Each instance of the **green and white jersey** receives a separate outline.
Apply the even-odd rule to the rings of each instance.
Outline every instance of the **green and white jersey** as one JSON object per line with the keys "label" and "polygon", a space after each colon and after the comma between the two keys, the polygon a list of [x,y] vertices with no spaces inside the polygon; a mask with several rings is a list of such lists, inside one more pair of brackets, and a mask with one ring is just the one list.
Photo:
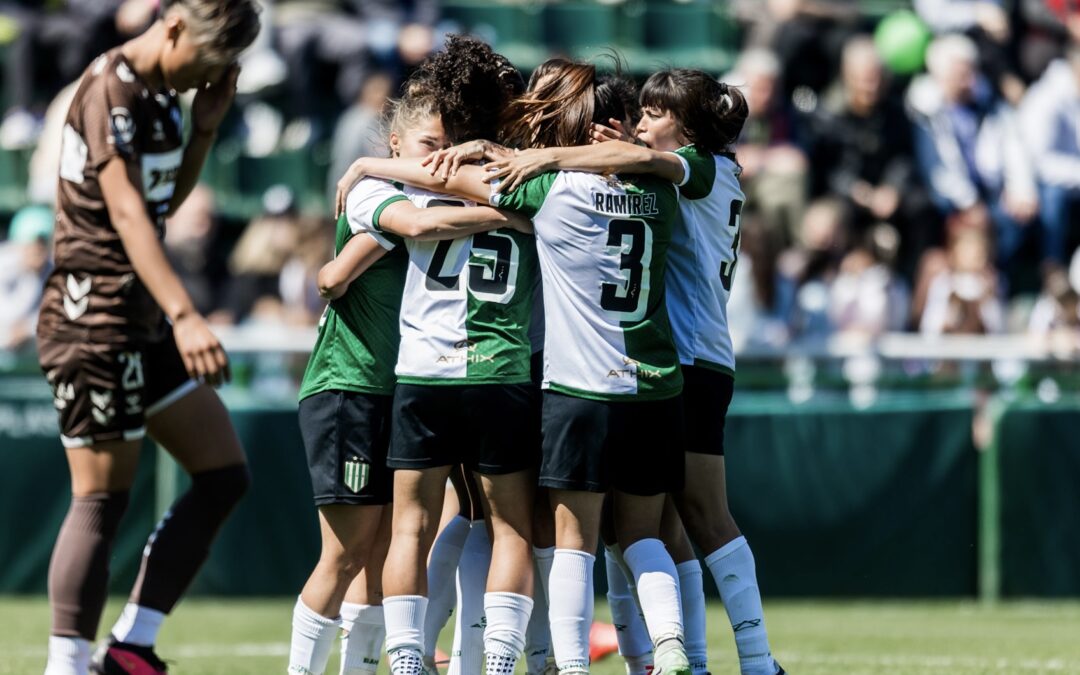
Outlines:
{"label": "green and white jersey", "polygon": [[[437,241],[405,240],[409,261],[400,319],[401,342],[395,371],[400,383],[433,385],[492,384],[522,384],[530,381],[530,345],[528,334],[537,266],[534,238],[507,228],[449,240]],[[419,208],[442,206],[474,206],[472,201],[404,186],[401,191]],[[374,235],[388,240],[388,235],[378,232],[378,221],[373,221]]]}
{"label": "green and white jersey", "polygon": [[543,387],[572,396],[601,400],[670,398],[681,393],[682,379],[665,304],[665,266],[677,205],[675,186],[651,176],[605,177],[578,171],[540,174],[506,195],[493,194],[492,204],[526,214],[533,219],[543,280],[545,328]]}
{"label": "green and white jersey", "polygon": [[727,316],[727,305],[738,256],[741,212],[745,199],[738,180],[739,166],[729,154],[709,155],[692,146],[684,146],[673,153],[684,163],[684,181],[679,187],[681,198],[668,258],[667,304],[680,362],[714,369],[734,374],[735,363]]}
{"label": "green and white jersey", "polygon": [[[351,283],[345,294],[328,305],[320,321],[317,340],[305,371],[299,396],[300,400],[324,391],[341,390],[372,394],[392,395],[395,383],[394,367],[397,357],[399,342],[398,320],[408,261],[404,250],[399,247],[383,256]],[[338,254],[354,236],[372,229],[385,206],[407,198],[388,182],[365,178],[354,187],[348,198],[346,213],[337,221],[335,249]],[[382,237],[390,249],[398,239],[391,234]]]}

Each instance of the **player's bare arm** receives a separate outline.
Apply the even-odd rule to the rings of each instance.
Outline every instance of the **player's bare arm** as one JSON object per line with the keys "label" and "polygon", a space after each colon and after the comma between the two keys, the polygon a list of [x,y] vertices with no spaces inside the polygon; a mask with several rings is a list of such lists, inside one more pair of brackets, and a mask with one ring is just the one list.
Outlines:
{"label": "player's bare arm", "polygon": [[483,170],[480,166],[468,165],[460,167],[457,173],[443,181],[442,177],[432,175],[424,165],[422,159],[388,158],[360,158],[353,163],[342,178],[338,181],[335,210],[337,216],[344,212],[346,197],[355,185],[364,177],[375,177],[396,181],[427,190],[451,194],[486,204],[490,195],[490,187],[483,182]]}
{"label": "player's bare arm", "polygon": [[456,174],[459,168],[464,164],[486,160],[491,161],[511,157],[515,152],[511,149],[488,140],[474,140],[433,152],[422,161],[422,165],[426,166],[432,175],[440,175],[445,179]]}
{"label": "player's bare arm", "polygon": [[532,234],[532,222],[526,218],[510,212],[486,206],[464,207],[443,206],[427,208],[418,208],[409,202],[401,201],[387,206],[380,218],[380,226],[385,230],[406,238],[422,240],[436,240],[451,239],[506,227],[512,228],[527,234]]}
{"label": "player's bare arm", "polygon": [[139,169],[117,156],[106,163],[98,175],[109,215],[136,273],[151,295],[172,322],[175,338],[186,368],[192,377],[216,386],[230,379],[228,360],[221,344],[195,309],[193,302],[167,259],[155,228],[147,216],[142,194]]}
{"label": "player's bare arm", "polygon": [[232,102],[236,92],[236,84],[240,69],[239,65],[232,64],[223,70],[218,80],[201,89],[196,93],[192,107],[192,123],[191,136],[185,148],[182,162],[177,176],[174,193],[169,206],[168,215],[172,216],[196,185],[206,158],[216,138],[218,128]]}
{"label": "player's bare arm", "polygon": [[338,255],[322,267],[317,276],[317,284],[320,297],[329,300],[334,300],[344,295],[351,283],[388,251],[371,236],[355,236],[347,242]]}
{"label": "player's bare arm", "polygon": [[485,172],[484,180],[489,183],[500,181],[494,190],[503,193],[513,191],[523,182],[544,172],[555,170],[580,171],[603,174],[626,173],[652,174],[676,184],[681,183],[684,176],[684,170],[681,160],[671,153],[660,152],[621,140],[614,140],[585,146],[557,147],[524,150],[510,157],[488,163],[483,168]]}

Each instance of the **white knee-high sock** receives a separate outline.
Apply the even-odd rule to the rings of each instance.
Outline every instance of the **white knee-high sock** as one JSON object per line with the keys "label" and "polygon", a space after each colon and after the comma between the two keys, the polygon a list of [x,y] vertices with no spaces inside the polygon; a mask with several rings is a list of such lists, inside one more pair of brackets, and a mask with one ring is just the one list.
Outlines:
{"label": "white knee-high sock", "polygon": [[605,564],[608,582],[607,597],[616,631],[620,654],[627,661],[628,675],[642,675],[651,663],[652,642],[624,570],[617,559],[621,554],[615,545],[605,549]]}
{"label": "white knee-high sock", "polygon": [[438,637],[451,615],[456,602],[456,574],[466,539],[470,531],[470,520],[459,515],[452,518],[434,542],[427,568],[428,592],[429,602],[425,622],[425,642],[424,653],[426,657],[433,658]]}
{"label": "white knee-high sock", "polygon": [[753,555],[745,538],[740,536],[708,555],[705,561],[716,583],[733,629],[742,675],[775,674],[775,666],[769,647]]}
{"label": "white knee-high sock", "polygon": [[484,645],[487,675],[513,675],[518,659],[524,648],[526,639],[525,635],[534,603],[532,599],[520,594],[505,592],[487,592],[484,598],[485,615],[487,620],[487,625],[484,632]]}
{"label": "white knee-high sock", "polygon": [[309,609],[299,597],[294,607],[288,672],[303,675],[321,675],[324,671],[341,623],[340,619],[323,617]]}
{"label": "white knee-high sock", "polygon": [[481,675],[484,663],[484,630],[486,623],[484,612],[484,595],[486,588],[487,575],[491,559],[491,544],[484,521],[474,521],[466,540],[457,573],[457,618],[455,622],[455,646],[448,675]]}
{"label": "white knee-high sock", "polygon": [[707,662],[706,613],[703,585],[703,573],[699,562],[695,559],[676,564],[678,576],[683,616],[685,636],[685,649],[694,675],[703,675],[708,672]]}
{"label": "white knee-high sock", "polygon": [[553,562],[555,550],[554,546],[550,547],[534,547],[533,550],[534,561],[538,575],[538,579],[546,601],[550,598],[549,587],[549,583],[550,573]]}
{"label": "white knee-high sock", "polygon": [[386,648],[388,653],[401,649],[408,649],[423,653],[423,628],[427,605],[427,597],[416,595],[385,596],[383,604],[384,621],[386,632]]}
{"label": "white knee-high sock", "polygon": [[634,575],[638,597],[649,633],[654,645],[670,638],[684,639],[684,634],[678,577],[673,561],[660,539],[650,539],[638,540],[624,551],[624,559]]}
{"label": "white knee-high sock", "polygon": [[594,555],[571,549],[556,549],[549,580],[549,611],[551,636],[557,665],[561,671],[569,669],[589,669],[589,632],[593,619],[593,566],[595,559]]}
{"label": "white knee-high sock", "polygon": [[340,675],[374,675],[377,669],[386,635],[383,606],[379,605],[374,606],[344,602],[341,609],[341,621],[342,633]]}
{"label": "white knee-high sock", "polygon": [[91,654],[91,645],[89,641],[81,638],[50,636],[48,646],[48,660],[44,675],[87,675]]}
{"label": "white knee-high sock", "polygon": [[166,616],[163,612],[128,602],[125,606],[110,633],[119,641],[142,646],[153,646],[156,642],[157,635]]}
{"label": "white knee-high sock", "polygon": [[542,570],[537,563],[534,578],[534,585],[533,608],[526,631],[526,640],[524,650],[526,661],[526,670],[529,675],[540,675],[546,667],[548,658],[551,652],[551,638],[549,624],[548,603],[543,589],[544,585],[541,581]]}

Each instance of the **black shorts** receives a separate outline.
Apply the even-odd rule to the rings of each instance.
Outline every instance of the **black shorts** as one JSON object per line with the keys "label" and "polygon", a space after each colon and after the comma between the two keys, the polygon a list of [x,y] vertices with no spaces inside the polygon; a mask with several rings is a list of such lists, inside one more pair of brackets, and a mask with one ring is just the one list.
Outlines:
{"label": "black shorts", "polygon": [[461,464],[482,474],[495,475],[511,473],[535,467],[538,448],[535,409],[536,389],[530,384],[510,385],[494,384],[472,385],[423,385],[397,384],[394,397],[393,430],[387,465],[396,469],[422,469]]}
{"label": "black shorts", "polygon": [[324,391],[304,398],[299,404],[299,419],[316,505],[384,505],[392,502],[393,476],[385,462],[389,443],[392,397],[388,395],[375,395],[342,391]]}
{"label": "black shorts", "polygon": [[83,447],[109,441],[142,439],[146,432],[146,420],[197,388],[197,384],[188,374],[178,351],[170,328],[163,339],[151,342],[139,342],[122,345],[48,339],[38,340],[39,363],[53,390],[55,406],[58,412],[62,443],[68,448]]}
{"label": "black shorts", "polygon": [[683,365],[682,369],[684,381],[683,393],[686,425],[686,452],[724,456],[724,430],[727,412],[733,396],[734,378],[729,374],[703,367]]}
{"label": "black shorts", "polygon": [[596,401],[545,391],[543,395],[543,455],[539,483],[545,487],[580,491],[603,492],[613,489],[633,495],[648,496],[681,490],[684,483],[683,409],[681,397],[657,401]]}

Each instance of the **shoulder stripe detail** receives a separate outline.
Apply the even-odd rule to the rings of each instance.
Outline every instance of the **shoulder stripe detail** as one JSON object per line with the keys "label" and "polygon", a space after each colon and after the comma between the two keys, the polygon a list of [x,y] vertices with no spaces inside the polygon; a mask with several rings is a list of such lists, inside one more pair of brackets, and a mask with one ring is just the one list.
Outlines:
{"label": "shoulder stripe detail", "polygon": [[381,232],[382,229],[379,223],[380,217],[384,209],[394,203],[401,201],[406,201],[409,199],[404,195],[396,195],[386,199],[375,209],[372,220],[372,224],[375,229]]}

